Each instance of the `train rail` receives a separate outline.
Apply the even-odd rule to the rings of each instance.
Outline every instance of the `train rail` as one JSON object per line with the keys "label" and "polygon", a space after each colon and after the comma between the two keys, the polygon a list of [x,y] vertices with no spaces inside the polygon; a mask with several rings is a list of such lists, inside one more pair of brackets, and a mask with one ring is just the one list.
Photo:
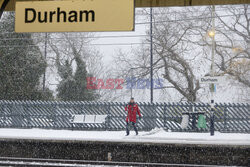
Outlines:
{"label": "train rail", "polygon": [[137,166],[146,167],[163,167],[174,166],[172,167],[178,166],[183,167],[181,166],[190,167],[192,166],[197,167],[213,167],[213,165],[205,165],[185,164],[174,164],[158,163],[154,163],[134,162],[130,162],[100,161],[79,160],[58,159],[52,159],[32,158],[11,157],[0,157],[0,166],[23,167],[35,167],[39,166],[44,167],[96,167],[139,167]]}

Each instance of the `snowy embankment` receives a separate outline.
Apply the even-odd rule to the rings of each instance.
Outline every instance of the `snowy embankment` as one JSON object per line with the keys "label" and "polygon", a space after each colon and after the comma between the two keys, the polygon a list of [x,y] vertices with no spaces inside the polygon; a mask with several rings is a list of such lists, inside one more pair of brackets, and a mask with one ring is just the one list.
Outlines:
{"label": "snowy embankment", "polygon": [[197,133],[175,132],[167,132],[162,129],[155,129],[150,132],[140,132],[139,136],[135,136],[133,131],[130,136],[125,137],[125,131],[82,131],[60,130],[56,130],[34,129],[12,129],[0,128],[0,139],[30,139],[53,140],[70,140],[75,141],[73,140],[82,141],[100,141],[123,142],[146,143],[165,143],[188,144],[208,144],[231,145],[250,145],[250,134],[223,133],[215,132],[215,136],[212,136],[208,133]]}

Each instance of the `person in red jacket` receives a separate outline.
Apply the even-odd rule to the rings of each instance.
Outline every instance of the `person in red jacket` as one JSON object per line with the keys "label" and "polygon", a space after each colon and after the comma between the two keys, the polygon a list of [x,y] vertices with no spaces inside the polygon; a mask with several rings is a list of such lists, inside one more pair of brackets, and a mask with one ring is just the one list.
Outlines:
{"label": "person in red jacket", "polygon": [[129,126],[130,126],[130,122],[131,123],[136,133],[136,135],[138,135],[138,131],[135,124],[136,124],[137,117],[137,113],[139,115],[139,119],[141,119],[142,116],[141,115],[138,105],[134,102],[134,98],[131,98],[129,103],[125,106],[125,111],[129,112],[128,113],[126,119],[126,136],[128,136],[130,131]]}

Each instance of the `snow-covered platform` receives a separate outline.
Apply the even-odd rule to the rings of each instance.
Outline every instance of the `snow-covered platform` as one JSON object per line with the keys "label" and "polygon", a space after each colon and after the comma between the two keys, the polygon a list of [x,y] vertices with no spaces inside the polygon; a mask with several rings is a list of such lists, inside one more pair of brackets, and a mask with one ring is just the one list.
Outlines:
{"label": "snow-covered platform", "polygon": [[125,131],[82,131],[60,130],[56,130],[34,129],[0,129],[0,139],[28,139],[51,140],[84,141],[108,141],[112,142],[147,143],[157,143],[180,144],[196,144],[229,145],[243,145],[250,146],[250,134],[245,134],[225,133],[215,132],[215,136],[212,136],[208,133],[197,133],[171,132],[167,132],[162,129],[155,129],[149,132],[140,132],[138,136],[135,136],[132,130],[130,136],[125,137]]}
{"label": "snow-covered platform", "polygon": [[140,132],[139,136],[135,136],[133,130],[130,136],[125,137],[125,131],[81,131],[59,130],[27,129],[0,129],[0,157],[11,157],[34,158],[57,159],[78,160],[107,161],[110,154],[112,161],[123,162],[132,162],[163,163],[186,164],[220,165],[236,165],[247,166],[250,152],[250,134],[228,134],[216,132],[214,137],[207,133],[187,133],[167,132],[162,129],[155,129],[149,132]]}

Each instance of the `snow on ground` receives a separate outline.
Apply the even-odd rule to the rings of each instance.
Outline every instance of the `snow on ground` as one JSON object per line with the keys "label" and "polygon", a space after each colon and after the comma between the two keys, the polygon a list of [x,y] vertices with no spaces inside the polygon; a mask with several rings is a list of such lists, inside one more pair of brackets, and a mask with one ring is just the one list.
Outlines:
{"label": "snow on ground", "polygon": [[225,133],[215,132],[215,136],[212,136],[208,133],[198,133],[176,132],[168,132],[162,129],[155,129],[150,132],[139,132],[139,136],[135,136],[134,132],[132,130],[130,136],[126,137],[125,135],[125,131],[82,131],[60,130],[56,130],[34,129],[16,129],[0,128],[0,139],[31,139],[54,140],[67,140],[90,141],[102,141],[123,142],[146,143],[165,143],[188,144],[208,144],[231,145],[250,145],[250,134],[229,133]]}

